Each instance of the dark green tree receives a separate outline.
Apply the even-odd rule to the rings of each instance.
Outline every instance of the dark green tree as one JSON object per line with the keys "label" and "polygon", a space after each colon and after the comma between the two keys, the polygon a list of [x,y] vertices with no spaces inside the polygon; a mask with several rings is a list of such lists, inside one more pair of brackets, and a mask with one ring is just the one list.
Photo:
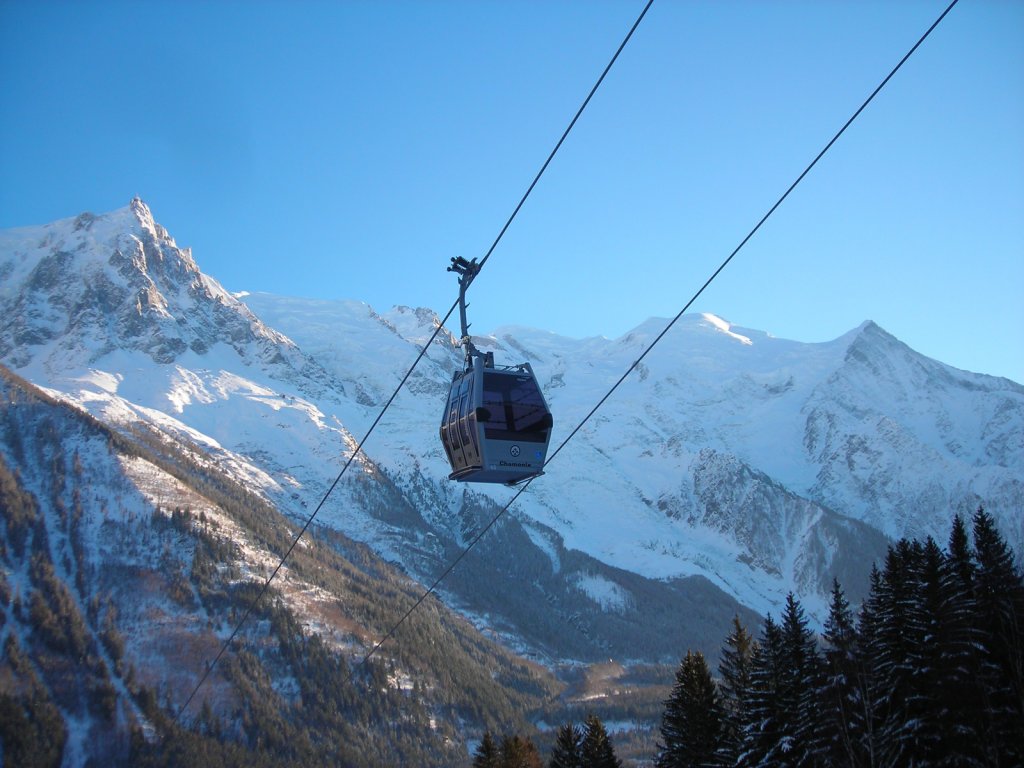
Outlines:
{"label": "dark green tree", "polygon": [[821,712],[817,697],[823,677],[822,663],[817,647],[817,641],[801,605],[791,592],[787,597],[783,614],[782,631],[784,654],[780,694],[783,700],[784,710],[788,716],[785,720],[784,737],[789,742],[789,753],[786,757],[796,765],[812,764],[816,758],[813,751],[821,725]]}
{"label": "dark green tree", "polygon": [[582,764],[588,768],[621,768],[621,762],[615,754],[613,746],[602,721],[595,714],[591,714],[586,717],[584,728],[584,736],[581,748]]}
{"label": "dark green tree", "polygon": [[960,516],[956,515],[952,523],[948,547],[948,570],[957,583],[957,591],[972,596],[976,577],[976,572],[966,525]]}
{"label": "dark green tree", "polygon": [[870,766],[879,765],[881,750],[879,730],[882,716],[883,703],[878,697],[882,689],[875,653],[882,612],[881,597],[882,572],[873,564],[869,577],[870,587],[868,595],[860,610],[857,625],[858,641],[855,654],[857,674],[857,701],[852,713],[854,720],[853,733],[857,738],[855,752],[863,756],[863,764]]}
{"label": "dark green tree", "polygon": [[719,690],[722,710],[722,733],[719,751],[722,762],[728,765],[734,765],[740,753],[743,728],[743,718],[747,710],[747,705],[751,684],[751,669],[755,646],[754,639],[741,623],[739,617],[734,615],[731,632],[726,639],[718,669],[720,678]]}
{"label": "dark green tree", "polygon": [[819,694],[822,715],[818,732],[814,741],[814,750],[824,764],[858,766],[864,764],[861,741],[859,709],[863,687],[857,659],[858,636],[851,607],[838,581],[834,580],[829,612],[822,637],[824,645],[823,679]]}
{"label": "dark green tree", "polygon": [[473,768],[499,768],[500,764],[499,750],[490,731],[486,731],[482,739],[474,753]]}
{"label": "dark green tree", "polygon": [[910,720],[910,706],[916,706],[918,697],[914,677],[916,673],[914,651],[920,636],[918,601],[923,548],[921,544],[904,539],[889,549],[881,577],[871,598],[875,624],[873,633],[867,639],[865,651],[873,666],[870,696],[876,704],[877,727],[875,732],[877,751],[874,757],[885,765],[905,765],[912,759],[915,751],[914,723]]}
{"label": "dark green tree", "polygon": [[582,729],[570,722],[562,725],[558,729],[554,746],[548,764],[549,768],[583,768],[582,755],[582,743],[584,735]]}
{"label": "dark green tree", "polygon": [[[719,759],[730,765],[764,768],[776,766],[991,766],[1024,765],[1024,648],[1024,576],[990,517],[981,509],[975,517],[973,551],[963,521],[955,518],[946,553],[933,541],[901,540],[890,547],[882,569],[872,568],[869,593],[856,620],[839,584],[835,583],[820,648],[794,595],[788,596],[781,625],[768,616],[757,644],[752,644],[736,620],[722,654],[720,693],[726,718]],[[659,749],[659,765],[702,764],[685,758],[674,759],[668,747],[685,729],[671,727],[669,712],[683,686],[677,684],[662,720],[666,746]],[[739,724],[739,744],[729,745],[730,721]]]}
{"label": "dark green tree", "polygon": [[4,765],[21,766],[28,768],[49,768],[61,765],[67,736],[67,730],[59,710],[40,688],[17,698],[5,693],[0,693],[0,753],[4,756]]}
{"label": "dark green tree", "polygon": [[752,659],[750,692],[748,697],[743,729],[743,738],[737,765],[742,767],[788,765],[783,759],[791,744],[782,743],[785,723],[789,715],[782,711],[781,696],[783,667],[784,661],[782,633],[779,626],[769,614],[766,619]]}
{"label": "dark green tree", "polygon": [[974,549],[976,564],[974,590],[977,615],[984,650],[981,661],[982,677],[989,699],[990,724],[986,736],[992,752],[1000,757],[1000,765],[1024,765],[1024,579],[1015,565],[1012,553],[998,532],[991,516],[980,507],[973,518]]}
{"label": "dark green tree", "polygon": [[674,685],[662,716],[661,731],[663,742],[659,747],[657,762],[659,768],[692,768],[720,765],[719,751],[723,732],[722,708],[717,688],[702,653],[689,651],[677,670]]}
{"label": "dark green tree", "polygon": [[939,641],[942,648],[941,666],[944,671],[940,684],[941,707],[957,722],[947,723],[946,743],[948,758],[964,766],[985,765],[984,756],[988,748],[985,732],[987,728],[987,697],[984,690],[980,655],[977,650],[984,646],[983,635],[977,621],[977,603],[974,596],[975,582],[975,569],[966,527],[962,518],[957,514],[952,525],[948,547],[942,566],[943,621]]}
{"label": "dark green tree", "polygon": [[899,730],[901,739],[906,742],[915,762],[924,765],[936,764],[949,755],[948,735],[958,728],[959,717],[954,716],[960,708],[956,702],[942,702],[942,688],[955,672],[947,668],[948,624],[946,613],[948,602],[944,589],[945,557],[934,540],[929,537],[920,550],[920,559],[916,569],[916,596],[908,616],[908,666],[912,670],[907,687],[908,699],[903,702],[904,721]]}

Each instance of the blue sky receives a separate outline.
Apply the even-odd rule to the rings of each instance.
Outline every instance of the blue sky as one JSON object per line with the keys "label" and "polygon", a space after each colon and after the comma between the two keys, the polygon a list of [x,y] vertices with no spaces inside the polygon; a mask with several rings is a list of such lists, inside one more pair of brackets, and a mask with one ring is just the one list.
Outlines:
{"label": "blue sky", "polygon": [[[230,289],[366,301],[380,312],[401,303],[445,312],[457,296],[455,277],[445,271],[451,256],[482,257],[643,5],[639,2],[71,2],[0,0],[0,227],[39,224],[80,213],[113,211],[138,194],[205,271]],[[519,323],[575,337],[621,335],[651,316],[673,316],[940,13],[946,2],[689,2],[658,0],[470,292],[470,318],[477,333]],[[960,3],[798,189],[694,306],[740,325],[803,341],[828,341],[870,318],[919,351],[958,367],[1024,381],[1024,2],[974,0]]]}

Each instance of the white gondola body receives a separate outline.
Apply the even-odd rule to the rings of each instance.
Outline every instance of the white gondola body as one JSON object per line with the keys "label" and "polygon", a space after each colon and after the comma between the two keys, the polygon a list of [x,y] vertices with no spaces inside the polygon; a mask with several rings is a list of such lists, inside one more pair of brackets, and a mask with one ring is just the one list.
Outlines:
{"label": "white gondola body", "polygon": [[449,479],[458,481],[515,484],[541,474],[549,445],[552,425],[551,413],[529,364],[500,368],[486,365],[483,356],[476,356],[469,368],[454,375],[440,429],[441,438],[452,469]]}

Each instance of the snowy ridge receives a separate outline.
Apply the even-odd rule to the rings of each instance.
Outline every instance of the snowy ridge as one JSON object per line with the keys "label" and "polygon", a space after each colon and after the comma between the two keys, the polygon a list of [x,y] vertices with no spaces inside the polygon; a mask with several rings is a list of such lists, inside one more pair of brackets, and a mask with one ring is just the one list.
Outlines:
{"label": "snowy ridge", "polygon": [[[658,585],[698,577],[758,613],[776,612],[791,589],[818,618],[834,575],[854,597],[864,592],[870,561],[883,555],[887,537],[946,537],[952,513],[968,515],[983,502],[1017,552],[1024,547],[1024,387],[1008,380],[963,372],[920,356],[870,321],[829,343],[808,344],[782,339],[707,314],[685,316],[517,503],[512,515],[523,524],[521,542],[568,595],[573,589],[591,596],[598,614],[619,611],[642,622],[643,605],[626,573]],[[139,200],[123,210],[0,233],[0,362],[112,424],[147,422],[172,437],[210,450],[230,471],[298,518],[317,502],[439,322],[433,310],[398,307],[381,314],[361,302],[329,302],[255,294],[230,295],[179,248]],[[445,546],[466,541],[478,513],[511,497],[509,489],[453,485],[437,436],[441,404],[461,355],[452,332],[443,329],[320,518],[422,576],[447,558]],[[668,321],[654,318],[618,339],[569,339],[541,330],[509,325],[474,341],[502,363],[531,361],[556,418],[553,445],[558,445]],[[565,556],[575,551],[608,570],[567,569]],[[452,592],[452,599],[474,604],[472,595]]]}
{"label": "snowy ridge", "polygon": [[180,249],[164,228],[154,221],[148,207],[136,198],[129,206],[99,217],[88,213],[38,228],[23,228],[0,233],[2,264],[0,354],[12,367],[41,369],[58,376],[67,371],[81,371],[106,355],[124,350],[142,350],[157,365],[172,363],[188,351],[202,356],[217,344],[227,344],[247,365],[254,364],[321,396],[344,387],[329,378],[316,362],[301,353],[285,336],[267,327],[214,279],[200,273],[189,249]]}

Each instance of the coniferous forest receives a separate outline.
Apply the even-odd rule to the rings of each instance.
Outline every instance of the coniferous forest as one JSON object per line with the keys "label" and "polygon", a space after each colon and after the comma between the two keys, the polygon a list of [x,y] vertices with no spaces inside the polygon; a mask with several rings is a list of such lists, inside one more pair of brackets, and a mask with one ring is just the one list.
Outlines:
{"label": "coniferous forest", "polygon": [[[945,551],[929,538],[925,543],[904,539],[890,547],[882,567],[872,567],[870,593],[856,615],[838,583],[834,584],[829,614],[820,637],[811,628],[800,602],[790,594],[779,621],[768,615],[756,640],[737,618],[723,645],[717,679],[701,653],[689,651],[678,667],[671,693],[665,704],[655,765],[659,768],[769,768],[850,766],[856,768],[1003,767],[1024,766],[1024,577],[990,516],[979,508],[970,535],[962,518],[955,518]],[[570,723],[561,726],[547,766],[621,765],[599,720],[590,717],[582,729]],[[475,754],[474,767],[542,766],[534,745],[516,734],[495,743],[488,735]],[[605,736],[605,760],[585,752],[591,732]]]}
{"label": "coniferous forest", "polygon": [[660,768],[683,766],[886,766],[988,766],[1001,768],[1024,765],[1024,581],[1011,551],[981,508],[974,516],[971,536],[961,518],[955,518],[945,551],[933,541],[902,540],[890,547],[883,565],[872,569],[870,593],[855,615],[838,582],[834,585],[829,614],[820,638],[810,629],[802,605],[790,594],[780,619],[767,618],[756,641],[737,620],[724,644],[716,680],[701,653],[689,652],[681,663],[663,714],[657,764]]}

